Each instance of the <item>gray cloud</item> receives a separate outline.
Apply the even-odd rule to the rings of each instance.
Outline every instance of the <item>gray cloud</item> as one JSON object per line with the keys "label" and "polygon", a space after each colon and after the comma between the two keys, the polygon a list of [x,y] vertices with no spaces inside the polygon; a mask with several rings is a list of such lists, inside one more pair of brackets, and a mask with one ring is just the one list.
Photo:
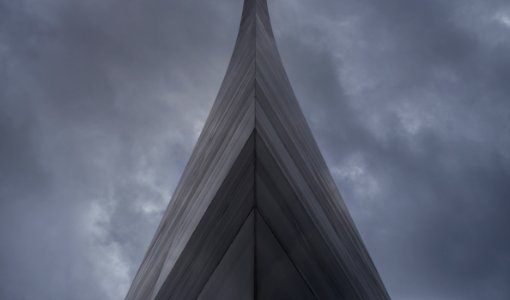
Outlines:
{"label": "gray cloud", "polygon": [[[162,1],[128,1],[0,0],[0,219],[0,299],[121,299],[134,275],[205,120],[226,69],[240,17],[241,1]],[[509,299],[510,245],[507,232],[510,192],[510,102],[510,6],[503,1],[393,1],[315,1],[270,1],[274,28],[287,71],[314,133],[355,220],[393,299]]]}
{"label": "gray cloud", "polygon": [[[510,30],[498,20],[505,10],[502,3],[453,2],[365,1],[354,3],[344,1],[322,11],[317,4],[317,14],[310,6],[297,4],[295,10],[277,9],[282,13],[273,20],[277,27],[284,28],[280,33],[280,45],[292,81],[322,148],[393,299],[507,299],[510,293],[506,283],[510,277],[508,228],[510,163],[508,153],[510,142],[508,135],[510,115],[508,97],[507,70],[509,65]],[[295,31],[285,27],[294,20],[302,20]],[[304,71],[312,69],[324,74]]]}

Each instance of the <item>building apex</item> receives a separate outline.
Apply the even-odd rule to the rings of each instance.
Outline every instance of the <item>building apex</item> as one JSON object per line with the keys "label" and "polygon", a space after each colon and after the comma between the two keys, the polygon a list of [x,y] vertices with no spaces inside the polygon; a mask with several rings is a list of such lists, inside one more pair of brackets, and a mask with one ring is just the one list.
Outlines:
{"label": "building apex", "polygon": [[320,299],[387,300],[389,297],[350,216],[295,97],[281,61],[272,31],[266,0],[245,0],[239,31],[231,60],[217,97],[188,163],[126,298],[128,300],[178,300],[297,299],[301,300]]}

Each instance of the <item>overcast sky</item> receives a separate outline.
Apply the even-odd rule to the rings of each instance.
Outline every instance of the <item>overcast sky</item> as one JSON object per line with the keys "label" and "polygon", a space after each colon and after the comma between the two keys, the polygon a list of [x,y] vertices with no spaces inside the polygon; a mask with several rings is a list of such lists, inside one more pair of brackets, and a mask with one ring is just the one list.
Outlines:
{"label": "overcast sky", "polygon": [[[242,0],[0,0],[0,300],[37,299],[110,300],[123,298],[147,248],[215,98],[233,49],[241,14]],[[333,175],[393,300],[510,300],[510,48],[510,3],[506,0],[269,0],[271,16],[280,52],[298,98]]]}

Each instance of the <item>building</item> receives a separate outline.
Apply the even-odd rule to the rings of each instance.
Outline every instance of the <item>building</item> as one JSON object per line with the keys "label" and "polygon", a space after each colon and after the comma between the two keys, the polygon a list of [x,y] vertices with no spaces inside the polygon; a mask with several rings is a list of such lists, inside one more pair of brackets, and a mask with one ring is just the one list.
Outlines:
{"label": "building", "polygon": [[390,299],[352,221],[297,102],[279,56],[271,27],[266,0],[245,0],[240,28],[232,58],[215,103],[179,184],[127,296],[128,300],[167,299],[237,299]]}

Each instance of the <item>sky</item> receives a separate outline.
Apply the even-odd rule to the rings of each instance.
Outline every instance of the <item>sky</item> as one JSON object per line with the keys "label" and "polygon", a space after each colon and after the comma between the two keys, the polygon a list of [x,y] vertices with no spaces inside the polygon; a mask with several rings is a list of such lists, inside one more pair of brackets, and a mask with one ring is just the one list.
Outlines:
{"label": "sky", "polygon": [[[0,299],[40,299],[112,300],[124,297],[180,177],[218,91],[234,45],[242,9],[242,0],[0,0]],[[510,3],[506,0],[268,0],[274,32],[289,78],[323,155],[392,299],[399,300],[510,300],[510,66]]]}

